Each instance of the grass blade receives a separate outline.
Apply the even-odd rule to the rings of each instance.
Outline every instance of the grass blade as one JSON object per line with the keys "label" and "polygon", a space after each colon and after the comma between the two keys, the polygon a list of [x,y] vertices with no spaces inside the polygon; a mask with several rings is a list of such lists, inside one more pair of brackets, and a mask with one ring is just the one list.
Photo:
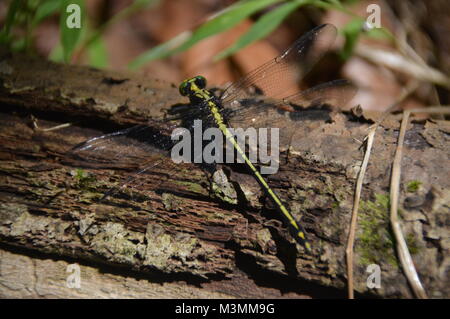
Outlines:
{"label": "grass blade", "polygon": [[47,0],[42,3],[38,6],[35,14],[33,18],[32,25],[33,28],[46,18],[51,15],[58,11],[58,10],[61,6],[61,1],[59,0]]}
{"label": "grass blade", "polygon": [[13,0],[10,4],[3,29],[1,33],[0,34],[0,43],[4,43],[8,42],[8,40],[11,28],[15,20],[15,17],[17,12],[22,4],[22,0]]}
{"label": "grass blade", "polygon": [[[83,0],[64,0],[61,4],[60,31],[61,35],[61,42],[63,49],[63,53],[65,63],[69,62],[72,55],[80,38],[81,33],[83,25],[85,13],[85,8]],[[72,24],[80,21],[80,27]],[[66,11],[72,8],[76,11]],[[78,17],[80,20],[77,21]]]}
{"label": "grass blade", "polygon": [[[280,1],[281,0],[249,0],[245,1],[241,1],[231,6],[214,17],[192,32],[185,32],[181,34],[185,36],[189,33],[189,37],[179,44],[180,40],[180,35],[146,52],[131,62],[129,67],[134,69],[141,66],[146,63],[156,59],[164,58],[173,54],[187,50],[195,44],[204,39],[211,36],[225,31],[231,28],[252,14],[270,5]],[[178,45],[174,47],[174,43],[178,44]]]}
{"label": "grass blade", "polygon": [[89,65],[90,65],[97,68],[104,68],[108,67],[108,56],[106,47],[102,37],[100,36],[95,38],[93,42],[88,46],[87,50],[89,61]]}
{"label": "grass blade", "polygon": [[226,49],[214,57],[215,61],[225,58],[233,54],[248,45],[267,36],[269,34],[277,27],[279,26],[288,15],[302,5],[307,4],[309,1],[301,0],[293,1],[286,3],[271,11],[263,15],[257,22],[253,24],[249,31],[242,36],[230,47]]}

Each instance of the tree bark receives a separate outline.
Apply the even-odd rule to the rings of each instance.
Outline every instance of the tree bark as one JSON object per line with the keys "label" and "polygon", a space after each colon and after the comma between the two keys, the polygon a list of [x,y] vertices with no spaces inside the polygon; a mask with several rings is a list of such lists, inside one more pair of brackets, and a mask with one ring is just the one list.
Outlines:
{"label": "tree bark", "polygon": [[[254,179],[243,169],[223,166],[231,182],[223,189],[209,174],[196,165],[174,165],[169,159],[146,173],[146,183],[131,192],[121,191],[104,201],[97,202],[101,195],[135,170],[133,166],[87,166],[68,151],[87,138],[137,124],[146,124],[148,119],[160,120],[171,106],[188,101],[179,96],[176,86],[125,72],[102,71],[86,67],[61,65],[22,55],[13,55],[2,52],[0,62],[0,179],[1,297],[8,297],[225,297],[257,298],[262,297],[345,297],[346,275],[345,250],[356,176],[364,154],[361,145],[371,120],[346,113],[304,117],[294,136],[290,151],[278,174],[269,177],[270,183],[296,217],[301,218],[313,247],[314,255],[307,255],[290,237],[279,216]],[[449,297],[448,268],[449,264],[448,223],[450,196],[449,188],[448,141],[449,126],[439,120],[412,123],[407,134],[402,169],[401,216],[415,264],[428,294],[432,297]],[[389,227],[388,206],[389,176],[398,133],[398,122],[393,118],[379,128],[364,186],[355,256],[355,288],[361,296],[411,297],[411,293],[397,260]],[[42,293],[10,288],[14,277],[21,283],[21,275],[10,272],[15,260],[26,260],[19,265],[28,273],[39,269]],[[80,264],[82,288],[75,290],[66,289],[65,267],[72,263]],[[368,289],[366,268],[370,263],[381,266],[381,288]],[[132,292],[125,282],[144,278],[149,291],[163,282],[157,293],[140,289]],[[102,284],[114,293],[91,288]],[[44,130],[65,123],[72,125],[58,129]]]}

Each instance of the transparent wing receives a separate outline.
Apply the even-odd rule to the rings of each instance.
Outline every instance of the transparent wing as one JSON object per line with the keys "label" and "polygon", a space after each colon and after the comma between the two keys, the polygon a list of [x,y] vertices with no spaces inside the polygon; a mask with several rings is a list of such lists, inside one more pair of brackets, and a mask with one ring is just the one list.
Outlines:
{"label": "transparent wing", "polygon": [[138,166],[140,162],[148,160],[149,156],[157,154],[163,154],[167,153],[167,149],[170,145],[168,139],[164,139],[148,126],[143,125],[140,125],[108,134],[92,138],[78,145],[71,150],[72,154],[87,162],[86,164],[95,164],[110,166],[118,167],[122,166],[129,167]]}
{"label": "transparent wing", "polygon": [[343,109],[355,95],[357,91],[357,87],[348,80],[340,79],[321,84],[293,95],[286,97],[279,103],[281,108],[291,112],[298,112],[308,108],[319,108],[326,105],[336,110]]}
{"label": "transparent wing", "polygon": [[121,169],[129,171],[134,171],[134,173],[128,174],[120,181],[118,186],[108,191],[103,197],[103,199],[121,189],[126,187],[137,188],[145,183],[158,184],[161,182],[153,180],[156,177],[146,174],[152,171],[160,164],[167,161],[172,143],[170,136],[165,135],[162,131],[157,129],[153,126],[140,125],[108,134],[92,138],[78,145],[71,150],[71,154],[78,159],[77,165],[89,168],[116,169]]}
{"label": "transparent wing", "polygon": [[337,80],[318,85],[312,88],[287,97],[281,100],[267,99],[250,99],[247,103],[229,113],[229,124],[233,127],[247,129],[250,127],[259,128],[278,128],[280,140],[281,144],[289,144],[292,135],[301,123],[302,120],[311,119],[327,119],[329,116],[330,109],[339,109],[344,108],[357,92],[357,88],[350,82],[346,80]]}
{"label": "transparent wing", "polygon": [[274,59],[264,64],[248,74],[243,78],[229,86],[221,95],[222,103],[224,107],[233,108],[235,102],[250,96],[261,95],[274,98],[281,99],[288,94],[298,91],[297,84],[320,58],[328,51],[335,39],[337,31],[333,25],[327,24],[323,24],[310,31],[300,38],[282,54]]}

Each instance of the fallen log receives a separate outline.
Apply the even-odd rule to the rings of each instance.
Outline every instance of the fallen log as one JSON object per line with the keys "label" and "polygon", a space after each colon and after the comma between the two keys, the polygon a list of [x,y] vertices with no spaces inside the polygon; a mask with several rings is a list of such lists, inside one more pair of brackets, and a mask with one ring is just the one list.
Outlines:
{"label": "fallen log", "polygon": [[[297,131],[288,154],[283,152],[284,163],[279,172],[269,178],[271,184],[296,217],[301,218],[312,243],[314,255],[308,255],[292,240],[274,208],[266,198],[255,180],[243,169],[223,166],[227,180],[225,188],[197,165],[175,165],[167,160],[146,173],[144,182],[137,190],[119,192],[106,201],[98,202],[100,196],[138,168],[133,166],[87,166],[69,152],[72,147],[91,137],[138,124],[146,124],[148,119],[160,120],[172,106],[187,102],[173,85],[125,72],[102,71],[86,67],[56,64],[36,58],[2,52],[0,60],[0,238],[4,256],[17,253],[32,256],[35,252],[51,258],[116,268],[134,278],[139,274],[151,283],[170,283],[181,286],[185,297],[191,288],[194,296],[225,296],[247,298],[308,297],[344,297],[346,282],[345,250],[356,176],[364,154],[361,145],[371,121],[344,113],[306,117]],[[449,261],[448,246],[449,187],[448,140],[449,127],[438,121],[413,122],[406,136],[402,176],[401,213],[405,235],[420,277],[430,297],[449,297],[448,270]],[[395,254],[395,243],[389,228],[388,199],[389,176],[398,133],[397,126],[390,124],[379,128],[363,191],[355,258],[355,289],[361,296],[406,297],[412,296]],[[375,264],[381,267],[381,287],[369,289],[367,266]],[[174,297],[173,288],[163,291],[157,297]],[[54,290],[57,296],[64,297],[64,292]],[[7,288],[1,288],[3,296],[8,296]]]}

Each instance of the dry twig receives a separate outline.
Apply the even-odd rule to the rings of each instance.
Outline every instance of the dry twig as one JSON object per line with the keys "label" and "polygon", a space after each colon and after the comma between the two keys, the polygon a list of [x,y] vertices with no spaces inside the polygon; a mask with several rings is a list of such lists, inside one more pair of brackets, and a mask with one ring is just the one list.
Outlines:
{"label": "dry twig", "polygon": [[375,135],[376,130],[389,113],[393,111],[404,99],[417,89],[418,84],[415,80],[408,85],[396,102],[390,105],[377,122],[370,127],[369,132],[365,140],[367,141],[366,149],[364,159],[359,172],[355,190],[355,194],[349,233],[346,250],[347,273],[348,283],[348,293],[349,299],[354,299],[353,276],[353,250],[354,246],[357,222],[357,217],[363,182],[369,159]]}

